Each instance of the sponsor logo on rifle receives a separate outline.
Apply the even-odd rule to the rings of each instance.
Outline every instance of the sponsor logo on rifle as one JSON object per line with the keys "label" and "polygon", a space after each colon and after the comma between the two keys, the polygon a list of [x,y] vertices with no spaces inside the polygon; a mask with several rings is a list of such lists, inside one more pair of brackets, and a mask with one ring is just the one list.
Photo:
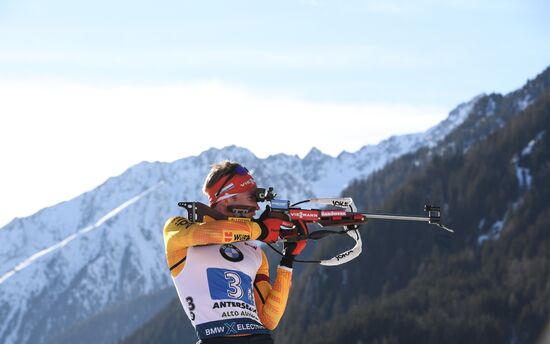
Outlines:
{"label": "sponsor logo on rifle", "polygon": [[339,216],[346,216],[346,212],[345,211],[335,210],[329,210],[325,211],[321,211],[321,217]]}
{"label": "sponsor logo on rifle", "polygon": [[336,206],[345,207],[349,206],[350,202],[349,201],[341,200],[334,200],[333,199],[332,204]]}
{"label": "sponsor logo on rifle", "polygon": [[351,250],[344,253],[340,254],[339,254],[335,257],[337,260],[338,261],[348,256],[353,253],[353,250]]}
{"label": "sponsor logo on rifle", "polygon": [[290,216],[294,219],[314,220],[318,220],[319,214],[319,212],[314,210],[299,210],[291,209],[290,212]]}

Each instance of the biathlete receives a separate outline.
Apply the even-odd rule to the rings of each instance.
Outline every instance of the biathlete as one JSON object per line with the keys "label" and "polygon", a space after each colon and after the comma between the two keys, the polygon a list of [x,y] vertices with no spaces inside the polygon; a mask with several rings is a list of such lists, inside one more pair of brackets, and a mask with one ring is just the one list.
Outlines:
{"label": "biathlete", "polygon": [[276,242],[279,237],[298,235],[290,219],[272,216],[269,208],[257,219],[252,218],[259,209],[256,197],[256,182],[247,169],[235,162],[224,161],[213,166],[205,181],[203,189],[212,208],[227,216],[228,220],[214,220],[206,215],[202,223],[194,223],[183,217],[172,217],[165,223],[164,238],[167,261],[180,300],[187,315],[195,328],[200,343],[208,344],[273,343],[271,332],[278,324],[285,310],[291,286],[293,260],[306,246],[306,240],[285,244],[284,255],[278,267],[274,284],[270,284],[268,260],[257,240],[269,243]]}

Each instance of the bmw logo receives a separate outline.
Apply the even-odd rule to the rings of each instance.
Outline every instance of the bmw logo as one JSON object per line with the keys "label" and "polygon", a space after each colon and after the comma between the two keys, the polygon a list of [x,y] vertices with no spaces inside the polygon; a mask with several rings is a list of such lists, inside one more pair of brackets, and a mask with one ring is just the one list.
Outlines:
{"label": "bmw logo", "polygon": [[242,261],[244,257],[242,253],[237,247],[232,244],[225,244],[220,246],[220,254],[226,259],[232,262],[237,262]]}

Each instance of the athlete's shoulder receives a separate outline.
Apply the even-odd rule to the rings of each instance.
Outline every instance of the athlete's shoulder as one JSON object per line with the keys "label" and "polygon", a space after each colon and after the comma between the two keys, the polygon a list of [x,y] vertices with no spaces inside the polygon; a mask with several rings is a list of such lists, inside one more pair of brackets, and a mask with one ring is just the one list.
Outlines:
{"label": "athlete's shoulder", "polygon": [[184,217],[180,216],[170,217],[165,223],[164,228],[165,231],[170,229],[174,229],[182,227],[185,228],[189,227],[192,223],[191,221]]}

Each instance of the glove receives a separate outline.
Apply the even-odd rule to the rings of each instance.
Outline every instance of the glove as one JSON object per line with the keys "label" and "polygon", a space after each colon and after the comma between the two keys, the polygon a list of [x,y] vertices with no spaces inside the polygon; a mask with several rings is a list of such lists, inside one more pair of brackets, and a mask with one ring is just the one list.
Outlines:
{"label": "glove", "polygon": [[[292,268],[295,257],[299,255],[303,251],[307,244],[307,240],[301,240],[293,242],[284,242],[284,254],[280,265]],[[300,222],[299,225],[289,232],[285,234],[281,237],[286,238],[294,237],[300,235],[307,235],[309,232],[307,227],[308,226]]]}
{"label": "glove", "polygon": [[268,243],[273,243],[277,241],[282,230],[286,231],[294,228],[294,224],[290,221],[290,217],[287,214],[271,212],[271,207],[267,205],[265,210],[258,219],[252,220],[257,223],[261,227],[262,232],[258,240]]}

